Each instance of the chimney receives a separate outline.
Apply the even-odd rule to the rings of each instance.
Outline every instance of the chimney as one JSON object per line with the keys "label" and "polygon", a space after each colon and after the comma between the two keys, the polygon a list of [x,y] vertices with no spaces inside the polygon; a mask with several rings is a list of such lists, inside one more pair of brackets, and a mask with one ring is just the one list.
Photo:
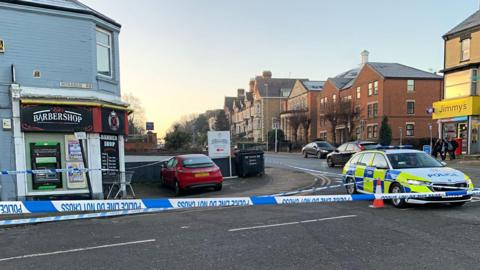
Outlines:
{"label": "chimney", "polygon": [[361,56],[362,60],[361,64],[363,65],[367,63],[368,63],[369,59],[368,60],[369,56],[369,52],[366,50],[365,50],[361,52]]}
{"label": "chimney", "polygon": [[263,71],[262,76],[264,78],[266,78],[271,79],[272,77],[272,72],[270,71]]}
{"label": "chimney", "polygon": [[237,89],[237,96],[238,98],[242,98],[245,97],[245,89]]}
{"label": "chimney", "polygon": [[251,78],[249,82],[249,91],[252,92],[254,91],[255,83],[255,78]]}

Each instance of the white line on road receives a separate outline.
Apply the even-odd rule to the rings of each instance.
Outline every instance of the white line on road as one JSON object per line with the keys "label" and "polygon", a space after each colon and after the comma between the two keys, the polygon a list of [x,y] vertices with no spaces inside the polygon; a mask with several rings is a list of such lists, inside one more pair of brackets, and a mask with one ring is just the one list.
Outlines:
{"label": "white line on road", "polygon": [[329,172],[316,170],[301,167],[293,166],[288,166],[295,169],[304,171],[313,173],[315,175],[331,175],[336,176],[343,177],[343,174]]}
{"label": "white line on road", "polygon": [[308,220],[292,222],[282,223],[276,224],[262,225],[258,226],[246,227],[231,229],[227,230],[230,232],[258,229],[283,226],[293,225],[297,225],[303,223],[307,223],[324,221],[331,220],[341,219],[357,217],[357,215],[347,215],[345,216],[340,216],[324,218],[316,219],[312,220]]}
{"label": "white line on road", "polygon": [[69,253],[80,252],[99,249],[105,248],[116,247],[131,245],[141,244],[145,243],[154,242],[157,240],[155,239],[147,239],[149,240],[144,240],[128,242],[112,244],[97,246],[81,248],[67,250],[57,251],[45,253],[41,253],[31,254],[19,256],[3,258],[0,259],[0,262],[14,260],[30,258],[36,257],[47,256]]}

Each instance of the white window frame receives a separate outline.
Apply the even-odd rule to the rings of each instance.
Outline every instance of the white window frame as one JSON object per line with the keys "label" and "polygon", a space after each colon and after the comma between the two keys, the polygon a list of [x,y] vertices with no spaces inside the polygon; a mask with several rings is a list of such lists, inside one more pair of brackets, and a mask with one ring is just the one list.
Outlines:
{"label": "white window frame", "polygon": [[373,95],[373,83],[369,83],[368,86],[368,94],[366,95],[371,96]]}
{"label": "white window frame", "polygon": [[378,81],[374,81],[373,86],[373,95],[378,95],[378,90],[379,86]]}
{"label": "white window frame", "polygon": [[[414,92],[415,90],[415,80],[411,79],[413,80],[407,80],[407,92]],[[410,89],[410,86],[409,82],[411,82],[414,84],[410,85],[412,86]]]}
{"label": "white window frame", "polygon": [[110,75],[107,75],[99,73],[98,68],[98,62],[97,65],[97,75],[100,76],[107,78],[113,78],[113,72],[114,74],[113,67],[113,40],[112,36],[113,36],[112,32],[109,31],[99,27],[96,27],[96,31],[101,32],[109,36],[109,42],[110,46],[108,47],[103,44],[99,43],[96,39],[96,44],[95,48],[97,55],[98,53],[97,47],[98,45],[109,49],[109,61]]}
{"label": "white window frame", "polygon": [[[406,114],[409,115],[415,115],[415,100],[406,100]],[[408,109],[408,105],[409,103],[413,103],[413,113],[409,113]]]}
{"label": "white window frame", "polygon": [[367,139],[371,139],[374,138],[373,135],[373,126],[375,125],[367,125],[366,129],[367,131]]}
{"label": "white window frame", "polygon": [[359,87],[361,86],[357,87],[356,92],[356,98],[359,99],[361,98],[361,87]]}
{"label": "white window frame", "polygon": [[[415,122],[406,122],[405,125],[405,136],[408,137],[414,137],[415,135]],[[412,133],[410,136],[408,133],[409,129],[407,129],[407,127],[408,125],[412,125],[413,126]]]}
{"label": "white window frame", "polygon": [[[378,116],[379,110],[378,105],[378,101],[374,101],[376,102],[371,102],[367,103],[367,118],[371,118],[374,118]],[[375,115],[374,110],[374,104],[377,104],[377,115]],[[370,114],[368,112],[368,107],[371,106],[371,117],[370,116]]]}
{"label": "white window frame", "polygon": [[[471,38],[466,38],[460,41],[460,60],[461,62],[465,61],[469,61],[471,57],[470,52],[471,54]],[[464,48],[465,45],[468,40],[468,49]],[[465,57],[465,54],[467,54],[469,55]]]}

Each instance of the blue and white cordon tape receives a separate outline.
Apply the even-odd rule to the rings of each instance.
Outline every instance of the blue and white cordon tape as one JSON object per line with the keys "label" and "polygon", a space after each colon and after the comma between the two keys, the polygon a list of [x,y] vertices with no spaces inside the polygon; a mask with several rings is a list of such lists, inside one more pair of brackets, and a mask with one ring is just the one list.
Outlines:
{"label": "blue and white cordon tape", "polygon": [[276,205],[289,204],[312,203],[357,201],[361,201],[379,199],[395,199],[424,198],[435,197],[452,198],[467,195],[480,195],[479,189],[472,191],[454,191],[427,193],[406,193],[384,194],[365,194],[343,195],[321,195],[299,196],[263,196],[241,197],[219,198],[177,198],[171,199],[167,198],[153,199],[106,200],[86,200],[42,201],[8,201],[0,202],[0,215],[10,215],[36,213],[55,213],[78,212],[115,211],[132,210],[165,208],[166,209],[179,209],[209,207],[245,206],[264,205]]}
{"label": "blue and white cordon tape", "polygon": [[105,169],[98,169],[78,168],[68,168],[66,169],[51,169],[31,170],[12,171],[8,170],[0,170],[0,174],[2,175],[6,175],[27,174],[38,174],[57,173],[65,173],[69,172],[76,173],[91,171],[117,171],[119,170]]}

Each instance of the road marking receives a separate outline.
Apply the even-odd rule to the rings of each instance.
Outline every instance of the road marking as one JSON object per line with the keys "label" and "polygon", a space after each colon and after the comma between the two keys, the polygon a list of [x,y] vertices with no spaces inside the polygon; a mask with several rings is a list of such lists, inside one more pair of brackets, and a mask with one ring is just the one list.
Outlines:
{"label": "road marking", "polygon": [[471,202],[476,203],[476,202],[480,202],[480,197],[473,196]]}
{"label": "road marking", "polygon": [[0,262],[14,260],[30,258],[38,257],[55,255],[69,253],[81,252],[86,251],[106,248],[123,246],[132,245],[142,244],[156,241],[156,239],[150,239],[146,240],[142,240],[138,241],[127,242],[112,244],[103,245],[90,247],[80,248],[67,250],[57,251],[45,253],[41,253],[31,254],[19,256],[3,258],[0,259]]}
{"label": "road marking", "polygon": [[338,176],[343,177],[343,174],[341,174],[329,172],[322,171],[316,170],[305,168],[294,166],[290,166],[289,164],[289,167],[299,170],[300,170],[313,173],[313,174],[330,175]]}
{"label": "road marking", "polygon": [[296,225],[304,223],[308,223],[324,221],[331,220],[341,219],[357,217],[357,215],[347,215],[345,216],[340,216],[324,218],[309,220],[300,221],[283,223],[265,225],[246,227],[231,229],[227,230],[230,232],[259,229],[266,228],[276,227],[292,225]]}

